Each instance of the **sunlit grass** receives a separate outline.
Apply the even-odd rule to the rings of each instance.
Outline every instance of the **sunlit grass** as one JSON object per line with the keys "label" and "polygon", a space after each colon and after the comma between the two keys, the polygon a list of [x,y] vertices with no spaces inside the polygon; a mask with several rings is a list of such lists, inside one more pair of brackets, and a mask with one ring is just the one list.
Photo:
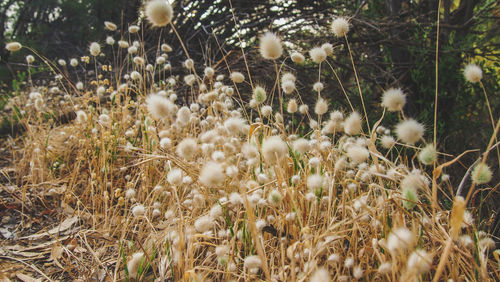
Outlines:
{"label": "sunlit grass", "polygon": [[[467,194],[454,195],[444,169],[458,161],[435,149],[430,137],[424,135],[424,125],[403,113],[406,96],[400,89],[387,89],[381,102],[384,110],[378,121],[366,122],[368,106],[364,104],[359,80],[357,86],[363,105],[351,105],[353,109],[331,109],[321,81],[342,81],[320,74],[333,52],[328,44],[308,50],[284,50],[277,34],[265,33],[259,52],[276,71],[275,85],[260,85],[253,82],[246,69],[226,69],[200,65],[185,54],[182,77],[173,75],[169,58],[172,48],[159,37],[157,49],[147,51],[138,31],[149,26],[135,26],[121,32],[108,22],[107,45],[90,44],[88,56],[75,61],[51,63],[37,53],[26,59],[31,64],[39,60],[51,68],[53,79],[47,86],[30,85],[25,94],[9,101],[9,107],[23,109],[18,121],[28,130],[15,141],[20,144],[13,160],[23,202],[38,197],[55,208],[69,206],[82,225],[75,235],[79,245],[93,256],[67,250],[61,264],[87,280],[92,269],[104,269],[108,278],[120,280],[255,280],[295,281],[311,279],[315,281],[364,279],[413,281],[430,280],[437,275],[452,280],[482,280],[498,278],[498,262],[493,260],[494,242],[489,235],[479,230],[480,222],[465,206],[477,184],[487,185],[491,178],[486,154],[472,174],[473,183]],[[296,84],[300,79],[278,67],[281,59],[301,64],[305,60],[318,66],[318,81],[309,87],[317,93],[316,105],[304,105]],[[334,21],[333,32],[348,43],[349,25],[344,18]],[[172,15],[148,15],[153,25],[174,28],[170,21]],[[68,123],[55,122],[55,113],[75,113]],[[102,242],[82,243],[85,232],[95,232]],[[384,115],[396,115],[401,121],[395,126],[384,126]],[[75,66],[85,67],[85,73],[73,74]],[[436,199],[432,189],[438,189],[445,199]],[[485,153],[497,146],[492,139]],[[16,52],[19,46],[10,44],[6,48]]]}

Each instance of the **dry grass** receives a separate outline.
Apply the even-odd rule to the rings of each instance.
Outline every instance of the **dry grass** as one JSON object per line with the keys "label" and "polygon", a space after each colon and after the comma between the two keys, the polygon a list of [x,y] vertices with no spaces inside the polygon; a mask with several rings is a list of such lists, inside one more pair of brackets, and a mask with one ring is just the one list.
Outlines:
{"label": "dry grass", "polygon": [[[130,55],[115,45],[102,47],[112,61],[127,58],[111,68],[101,65],[104,59],[91,57],[88,64],[80,62],[89,72],[81,79],[85,89],[77,90],[75,81],[70,81],[71,66],[60,67],[48,62],[54,74],[63,76],[51,83],[60,90],[33,86],[23,95],[10,100],[9,106],[23,109],[19,121],[27,130],[22,137],[2,140],[8,151],[9,166],[2,169],[1,199],[2,233],[6,239],[0,243],[0,278],[28,281],[32,277],[49,280],[171,280],[192,279],[196,281],[248,280],[301,281],[314,277],[321,282],[319,269],[326,269],[332,280],[393,280],[410,281],[444,279],[482,281],[499,279],[498,255],[490,235],[478,230],[479,220],[474,215],[474,209],[466,210],[466,200],[455,196],[449,182],[441,178],[444,167],[453,166],[457,160],[443,154],[428,167],[418,162],[417,154],[426,144],[421,137],[415,145],[398,142],[388,149],[381,146],[380,137],[393,134],[388,128],[382,128],[384,115],[376,123],[364,124],[364,133],[345,134],[341,119],[333,132],[328,131],[329,113],[319,116],[312,111],[289,114],[278,103],[301,98],[298,90],[287,96],[280,87],[281,67],[270,60],[277,72],[276,85],[267,85],[267,99],[252,109],[249,94],[239,92],[246,87],[254,88],[246,69],[233,70],[246,74],[245,87],[230,81],[230,72],[207,76],[186,68],[185,75],[194,74],[194,83],[189,87],[182,78],[174,77],[164,63],[155,63],[153,54],[161,54],[161,49],[145,52],[139,35],[121,31],[120,37],[139,43],[138,54]],[[190,98],[190,110],[180,110],[183,105],[178,103],[155,118],[154,110],[160,102],[147,106],[147,96],[161,92],[164,98],[176,103],[175,95]],[[47,114],[53,112],[83,111],[87,116],[59,125]],[[286,152],[263,152],[263,144],[269,136],[277,136],[286,143]],[[178,152],[178,143],[192,137],[197,145],[192,158]],[[297,152],[293,142],[299,138],[307,138],[304,153]],[[404,193],[404,180],[412,178],[413,194]],[[132,63],[135,56],[151,61],[151,67]],[[28,95],[35,91],[41,93],[42,107]],[[265,117],[261,106],[273,104],[273,114]],[[134,71],[142,75],[140,80],[124,79]],[[320,75],[325,62],[318,67],[320,81],[336,79]],[[231,117],[243,118],[234,127],[228,123]],[[246,145],[257,151],[255,156],[248,155]],[[297,136],[299,127],[308,128],[302,136]],[[438,201],[433,191],[438,191],[445,197]],[[363,106],[358,111],[366,114],[370,109]],[[291,64],[285,54],[280,62]],[[353,155],[360,151],[367,152],[366,156]],[[182,177],[170,172],[180,169]],[[322,177],[316,182],[310,175]],[[495,146],[490,142],[488,153]],[[188,113],[184,119],[179,111]]]}

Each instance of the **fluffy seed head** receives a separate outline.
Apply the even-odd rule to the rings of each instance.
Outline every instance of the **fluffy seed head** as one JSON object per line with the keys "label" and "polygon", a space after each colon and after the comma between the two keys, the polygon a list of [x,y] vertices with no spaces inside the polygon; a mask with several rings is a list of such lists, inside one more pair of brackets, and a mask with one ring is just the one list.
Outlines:
{"label": "fluffy seed head", "polygon": [[172,143],[171,139],[166,137],[165,138],[161,138],[160,143],[159,143],[161,148],[166,149],[171,147]]}
{"label": "fluffy seed head", "polygon": [[198,148],[198,146],[196,140],[192,138],[185,138],[177,145],[176,154],[185,159],[190,160],[196,155]]}
{"label": "fluffy seed head", "polygon": [[169,2],[165,0],[152,0],[146,4],[145,11],[146,17],[149,22],[155,27],[161,27],[165,26],[171,22],[173,15],[173,10]]}
{"label": "fluffy seed head", "polygon": [[143,65],[145,62],[144,58],[137,56],[133,58],[133,62],[137,65]]}
{"label": "fluffy seed head", "polygon": [[265,161],[272,164],[276,164],[277,163],[287,155],[288,149],[287,144],[278,136],[271,136],[263,141],[262,146],[262,151],[264,158]]}
{"label": "fluffy seed head", "polygon": [[247,256],[244,261],[244,267],[248,269],[260,268],[262,264],[260,257],[256,255],[251,255],[253,256]]}
{"label": "fluffy seed head", "polygon": [[128,29],[129,33],[133,34],[138,32],[140,29],[140,27],[136,25],[130,25]]}
{"label": "fluffy seed head", "polygon": [[407,270],[415,275],[420,275],[425,273],[429,271],[431,267],[432,263],[432,255],[425,251],[425,250],[420,249],[411,253],[411,254],[408,259],[407,264]]}
{"label": "fluffy seed head", "polygon": [[85,112],[81,110],[80,110],[76,112],[77,117],[76,118],[77,123],[80,123],[81,124],[86,122],[87,120],[87,116]]}
{"label": "fluffy seed head", "polygon": [[324,84],[321,82],[316,82],[315,84],[314,82],[313,89],[314,91],[319,92],[323,90],[324,88]]}
{"label": "fluffy seed head", "polygon": [[330,118],[331,120],[340,122],[341,121],[344,119],[343,113],[337,110],[333,111],[330,115]]}
{"label": "fluffy seed head", "polygon": [[483,75],[482,70],[480,67],[475,64],[468,64],[465,68],[463,72],[464,76],[466,80],[472,83],[476,83],[480,81],[481,80]]}
{"label": "fluffy seed head", "polygon": [[145,207],[142,205],[141,204],[134,206],[132,209],[132,214],[136,217],[143,216],[145,213]]}
{"label": "fluffy seed head", "polygon": [[117,28],[116,24],[113,23],[108,21],[105,21],[104,24],[106,29],[111,31],[115,31]]}
{"label": "fluffy seed head", "polygon": [[118,46],[121,48],[127,48],[129,47],[129,43],[128,42],[123,40],[119,40],[118,42]]}
{"label": "fluffy seed head", "polygon": [[137,71],[134,71],[130,73],[130,78],[133,80],[137,81],[142,79],[142,78],[141,74]]}
{"label": "fluffy seed head", "polygon": [[323,268],[318,268],[313,274],[310,279],[310,282],[327,282],[331,281],[330,276],[330,275],[327,269],[322,267]]}
{"label": "fluffy seed head", "polygon": [[219,245],[221,246],[217,246],[215,250],[216,255],[219,257],[226,255],[230,251],[230,247],[226,245]]}
{"label": "fluffy seed head", "polygon": [[84,86],[82,82],[77,82],[75,86],[77,89],[78,90],[83,90]]}
{"label": "fluffy seed head", "polygon": [[298,152],[302,154],[303,154],[309,151],[310,149],[310,145],[309,141],[303,138],[299,138],[293,142],[293,149]]}
{"label": "fluffy seed head", "polygon": [[192,86],[193,86],[195,81],[196,81],[196,77],[192,74],[191,74],[184,76],[184,81],[187,85]]}
{"label": "fluffy seed head", "polygon": [[359,265],[355,267],[354,266],[353,273],[354,278],[359,279],[361,279],[363,275],[363,269]]}
{"label": "fluffy seed head", "polygon": [[304,55],[296,51],[295,51],[291,54],[291,58],[294,63],[300,64],[304,62],[305,60],[305,59]]}
{"label": "fluffy seed head", "polygon": [[395,255],[404,252],[413,246],[415,242],[415,238],[412,232],[405,227],[401,227],[391,231],[388,237],[387,242],[387,247],[391,253],[391,254]]}
{"label": "fluffy seed head", "polygon": [[244,132],[246,124],[246,121],[243,119],[239,117],[230,117],[232,118],[228,118],[224,123],[224,127],[233,135],[237,135]]}
{"label": "fluffy seed head", "polygon": [[258,157],[259,155],[258,151],[256,147],[248,143],[245,143],[242,147],[242,152],[246,159],[253,159]]}
{"label": "fluffy seed head", "polygon": [[437,152],[433,145],[434,144],[429,144],[421,150],[418,155],[418,160],[419,158],[420,162],[426,165],[430,165],[433,164],[437,157]]}
{"label": "fluffy seed head", "polygon": [[477,184],[482,184],[487,183],[491,180],[493,175],[491,170],[489,166],[486,164],[478,163],[480,164],[476,165],[472,171],[472,177],[473,181]]}
{"label": "fluffy seed head", "polygon": [[399,139],[405,143],[412,145],[419,141],[423,137],[425,129],[424,126],[413,119],[409,119],[401,122],[396,126],[396,133]]}
{"label": "fluffy seed head", "polygon": [[182,106],[177,112],[177,118],[176,120],[179,124],[184,125],[188,124],[191,116],[191,112],[189,108],[185,106]]}
{"label": "fluffy seed head", "polygon": [[320,47],[325,51],[327,56],[329,56],[333,54],[333,45],[329,43],[325,43]]}
{"label": "fluffy seed head", "polygon": [[314,47],[316,48],[312,48],[309,52],[309,54],[312,60],[316,63],[320,63],[326,59],[327,55],[324,49],[320,47]]}
{"label": "fluffy seed head", "polygon": [[167,180],[170,184],[174,185],[178,185],[182,183],[183,174],[181,169],[177,168],[174,168],[170,170],[167,175]]}
{"label": "fluffy seed head", "polygon": [[156,58],[156,62],[159,66],[160,65],[164,64],[166,60],[165,59],[163,56],[160,56]]}
{"label": "fluffy seed head", "polygon": [[297,112],[298,108],[298,105],[296,99],[292,99],[288,102],[287,109],[288,113],[294,114],[293,113]]}
{"label": "fluffy seed head", "polygon": [[39,99],[37,98],[42,98],[42,95],[38,92],[31,92],[29,95],[29,99],[34,100]]}
{"label": "fluffy seed head", "polygon": [[95,42],[91,43],[91,44],[89,48],[90,54],[93,56],[98,56],[101,52],[101,48],[99,44],[100,43]]}
{"label": "fluffy seed head", "polygon": [[349,25],[348,21],[344,18],[342,17],[338,17],[332,22],[331,27],[332,31],[336,37],[344,37],[349,31]]}
{"label": "fluffy seed head", "polygon": [[186,59],[184,62],[184,66],[188,69],[193,69],[194,67],[194,61],[191,59]]}
{"label": "fluffy seed head", "polygon": [[383,93],[382,100],[382,106],[386,108],[388,109],[386,110],[393,112],[402,110],[406,102],[406,97],[404,93],[403,93],[401,89],[390,88]]}
{"label": "fluffy seed head", "polygon": [[210,161],[205,164],[201,170],[199,178],[199,181],[204,185],[208,187],[215,187],[220,186],[224,183],[225,177],[224,170],[222,166],[218,163],[211,161]]}
{"label": "fluffy seed head", "polygon": [[33,63],[35,60],[35,59],[32,55],[28,55],[27,57],[26,55],[26,62],[29,64]]}
{"label": "fluffy seed head", "polygon": [[308,105],[304,104],[303,104],[299,106],[299,112],[304,115],[308,113],[309,109]]}
{"label": "fluffy seed head", "polygon": [[316,192],[323,186],[323,176],[322,176],[319,174],[311,174],[307,179],[307,189],[308,187],[311,191]]}
{"label": "fluffy seed head", "polygon": [[424,188],[425,187],[425,183],[423,178],[422,175],[415,173],[411,173],[407,175],[406,175],[401,182],[401,186],[400,184],[402,190],[407,189],[411,189],[415,191],[417,191]]}
{"label": "fluffy seed head", "polygon": [[132,278],[136,278],[138,274],[138,269],[142,262],[144,257],[144,253],[140,252],[136,252],[138,253],[134,253],[127,263],[127,267],[129,274],[130,277]]}
{"label": "fluffy seed head", "polygon": [[261,107],[261,112],[264,117],[269,117],[272,113],[272,107],[268,105],[266,105]]}
{"label": "fluffy seed head", "polygon": [[175,112],[175,107],[172,102],[168,99],[158,94],[152,94],[147,97],[146,102],[148,110],[152,116],[154,118],[158,120],[168,117],[174,114]]}
{"label": "fluffy seed head", "polygon": [[161,49],[162,51],[167,53],[172,51],[173,50],[171,46],[168,44],[164,43],[161,45]]}
{"label": "fluffy seed head", "polygon": [[6,49],[11,52],[14,52],[19,50],[23,47],[22,46],[19,42],[10,42],[5,45],[5,49]]}
{"label": "fluffy seed head", "polygon": [[138,52],[138,48],[135,46],[130,46],[129,48],[128,46],[127,52],[130,54],[136,54]]}
{"label": "fluffy seed head", "polygon": [[96,90],[96,92],[97,96],[101,96],[105,94],[103,93],[106,93],[106,87],[102,86],[99,86]]}
{"label": "fluffy seed head", "polygon": [[381,274],[384,275],[390,273],[392,266],[393,265],[389,262],[386,262],[382,263],[379,267],[377,271]]}
{"label": "fluffy seed head", "polygon": [[106,114],[101,114],[99,117],[99,123],[104,126],[110,126],[111,124],[111,118]]}
{"label": "fluffy seed head", "polygon": [[474,243],[474,242],[470,236],[468,235],[463,235],[459,237],[458,242],[464,247],[471,247]]}
{"label": "fluffy seed head", "polygon": [[355,135],[360,133],[362,129],[362,120],[361,115],[357,112],[353,112],[345,119],[344,124],[344,131],[349,135]]}
{"label": "fluffy seed head", "polygon": [[395,141],[393,137],[389,135],[383,135],[381,138],[381,143],[382,147],[386,149],[390,149],[395,143]]}
{"label": "fluffy seed head", "polygon": [[223,211],[221,206],[219,204],[215,204],[210,210],[209,214],[212,219],[215,220],[219,217],[223,215]]}
{"label": "fluffy seed head", "polygon": [[235,83],[241,83],[243,82],[245,78],[243,74],[240,72],[232,72],[231,75],[231,80]]}
{"label": "fluffy seed head", "polygon": [[286,80],[282,82],[282,88],[285,93],[286,94],[290,94],[294,91],[296,86],[295,87],[295,82],[291,80]]}
{"label": "fluffy seed head", "polygon": [[478,245],[479,245],[479,249],[484,251],[485,250],[496,248],[495,247],[496,244],[494,240],[489,237],[485,237],[485,238],[480,239]]}
{"label": "fluffy seed head", "polygon": [[264,88],[260,86],[256,86],[254,90],[253,91],[253,98],[258,104],[262,103],[266,100],[267,96],[266,92]]}
{"label": "fluffy seed head", "polygon": [[280,38],[274,33],[270,32],[266,32],[265,34],[260,37],[260,52],[261,56],[265,59],[270,59],[274,60],[279,58],[282,54],[283,50]]}
{"label": "fluffy seed head", "polygon": [[317,102],[315,106],[315,112],[317,115],[321,115],[325,114],[328,110],[328,103],[321,97],[320,97]]}
{"label": "fluffy seed head", "polygon": [[347,268],[349,268],[353,267],[354,263],[354,259],[351,257],[347,257],[349,258],[346,258],[344,262],[344,266]]}
{"label": "fluffy seed head", "polygon": [[347,150],[347,154],[349,158],[353,163],[357,164],[362,163],[368,159],[369,157],[369,151],[365,148],[361,146],[355,145],[351,145],[353,146],[349,146]]}
{"label": "fluffy seed head", "polygon": [[43,109],[44,103],[43,99],[41,98],[37,98],[35,101],[35,109],[39,111],[41,111]]}
{"label": "fluffy seed head", "polygon": [[289,72],[286,72],[282,75],[281,80],[282,83],[288,80],[295,82],[296,80],[296,79],[295,75]]}
{"label": "fluffy seed head", "polygon": [[214,224],[214,223],[213,219],[210,216],[206,215],[208,216],[203,216],[199,218],[195,221],[194,226],[197,232],[202,233],[206,232],[213,228]]}
{"label": "fluffy seed head", "polygon": [[277,190],[275,189],[270,192],[268,197],[268,201],[271,205],[276,206],[280,204],[282,200],[282,196],[280,192]]}
{"label": "fluffy seed head", "polygon": [[403,187],[402,190],[402,198],[404,199],[402,202],[403,207],[407,209],[413,209],[418,201],[419,201],[417,191],[414,189],[406,187]]}

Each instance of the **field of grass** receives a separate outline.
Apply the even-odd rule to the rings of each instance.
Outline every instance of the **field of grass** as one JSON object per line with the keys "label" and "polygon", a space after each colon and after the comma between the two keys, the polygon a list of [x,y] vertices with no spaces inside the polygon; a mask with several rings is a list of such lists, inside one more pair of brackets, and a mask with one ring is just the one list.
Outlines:
{"label": "field of grass", "polygon": [[[155,27],[175,31],[170,8],[166,1],[154,0],[145,6],[145,24],[119,31],[114,23],[105,22],[108,33],[101,43],[90,43],[87,56],[52,62],[30,47],[10,43],[5,47],[13,52],[26,52],[29,76],[18,94],[9,99],[4,107],[7,127],[19,131],[17,136],[2,138],[2,163],[0,191],[0,281],[246,281],[484,281],[500,279],[500,252],[495,247],[496,237],[483,230],[492,224],[491,218],[479,218],[470,201],[478,190],[496,191],[498,187],[490,164],[498,162],[498,117],[489,112],[494,133],[476,163],[470,168],[458,187],[454,187],[445,171],[452,168],[468,151],[456,157],[437,150],[436,136],[424,136],[424,124],[403,113],[406,96],[401,89],[385,89],[380,105],[385,110],[378,120],[369,120],[360,85],[356,78],[361,105],[351,104],[349,95],[344,91],[350,109],[331,109],[322,81],[333,80],[342,85],[338,77],[328,77],[321,74],[334,50],[328,43],[309,50],[286,50],[277,34],[263,31],[259,41],[259,53],[275,70],[275,84],[261,85],[251,77],[260,71],[248,67],[233,70],[227,60],[215,67],[190,60],[189,50],[184,50],[183,76],[173,75],[169,60],[172,48],[160,38],[156,49],[146,49],[140,35]],[[317,96],[313,105],[303,104],[296,75],[282,70],[284,65],[312,64],[318,68],[318,81],[310,87]],[[331,24],[331,40],[344,40],[349,47],[349,18],[336,18]],[[482,73],[479,67],[471,64],[464,69],[464,77],[471,83],[481,83]],[[46,68],[52,80],[33,83],[30,74],[38,67]],[[401,121],[394,127],[384,126],[384,116],[396,116]],[[356,59],[351,56],[352,68],[356,70]]]}

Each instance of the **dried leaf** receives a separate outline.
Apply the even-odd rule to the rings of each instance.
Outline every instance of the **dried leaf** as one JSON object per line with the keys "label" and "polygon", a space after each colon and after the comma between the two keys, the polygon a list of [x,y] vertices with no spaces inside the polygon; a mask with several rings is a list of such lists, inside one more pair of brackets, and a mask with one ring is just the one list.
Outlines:
{"label": "dried leaf", "polygon": [[75,212],[73,208],[71,206],[64,202],[61,202],[61,207],[63,210],[65,214],[69,215],[73,215]]}
{"label": "dried leaf", "polygon": [[5,239],[10,239],[12,237],[13,233],[11,232],[6,228],[0,228],[0,232]]}
{"label": "dried leaf", "polygon": [[42,279],[36,279],[31,277],[31,276],[24,274],[20,273],[16,273],[16,277],[21,280],[25,282],[35,282],[42,281]]}
{"label": "dried leaf", "polygon": [[249,132],[248,136],[249,136],[248,138],[249,142],[251,140],[254,133],[257,129],[261,127],[261,124],[259,123],[254,123],[250,125]]}
{"label": "dried leaf", "polygon": [[60,239],[49,241],[47,241],[40,244],[27,247],[22,246],[18,244],[17,245],[9,246],[5,246],[4,248],[10,251],[20,251],[20,252],[37,250],[42,249],[44,249],[49,250],[50,246],[58,242],[66,240],[70,236],[66,236],[62,237],[58,238]]}
{"label": "dried leaf", "polygon": [[42,238],[46,236],[52,235],[63,232],[69,229],[79,220],[79,216],[76,216],[66,219],[59,225],[46,232],[31,235],[19,238],[22,239],[27,239],[34,240]]}
{"label": "dried leaf", "polygon": [[55,244],[51,249],[51,254],[50,259],[55,260],[57,260],[62,257],[63,249],[60,245]]}
{"label": "dried leaf", "polygon": [[459,196],[457,196],[454,201],[451,213],[450,224],[450,230],[451,236],[454,240],[458,239],[459,234],[460,236],[460,231],[464,216],[466,205],[466,203],[463,197]]}
{"label": "dried leaf", "polygon": [[63,252],[63,250],[62,246],[58,244],[54,244],[51,249],[51,252],[50,259],[54,261],[54,264],[61,268],[61,269],[65,269],[64,268],[60,263],[59,260],[62,256]]}
{"label": "dried leaf", "polygon": [[9,279],[7,275],[8,273],[8,271],[4,270],[5,271],[0,271],[0,282],[10,282],[11,280]]}

